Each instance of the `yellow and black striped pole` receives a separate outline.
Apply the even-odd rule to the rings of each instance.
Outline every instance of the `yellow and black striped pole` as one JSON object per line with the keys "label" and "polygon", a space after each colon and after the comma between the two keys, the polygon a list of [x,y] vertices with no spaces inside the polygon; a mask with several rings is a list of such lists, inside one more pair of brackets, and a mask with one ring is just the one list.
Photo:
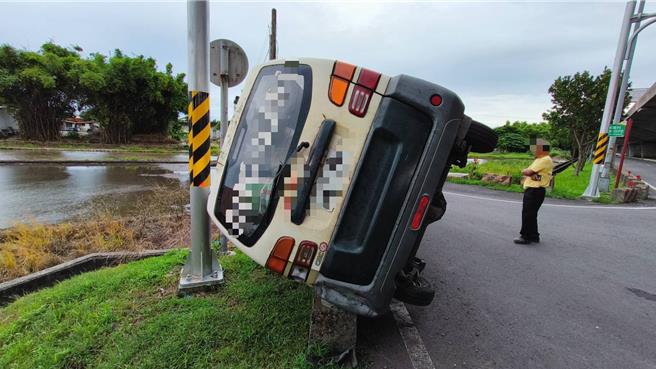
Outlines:
{"label": "yellow and black striped pole", "polygon": [[178,286],[178,294],[182,295],[194,292],[223,282],[223,273],[215,254],[210,245],[210,222],[207,210],[210,181],[210,165],[211,159],[210,146],[211,130],[209,118],[209,7],[209,0],[187,0],[188,62],[188,70],[187,79],[189,96],[188,113],[189,131],[188,135],[189,151],[189,160],[188,164],[190,185],[189,189],[190,197],[191,229],[191,249],[181,273],[181,277]]}
{"label": "yellow and black striped pole", "polygon": [[192,91],[190,95],[190,99],[188,115],[189,119],[189,157],[190,185],[193,187],[209,187],[210,183],[210,164],[211,160],[210,143],[210,136],[211,132],[209,112],[209,93],[200,91]]}
{"label": "yellow and black striped pole", "polygon": [[608,148],[609,138],[607,133],[600,133],[598,137],[597,143],[596,143],[593,155],[593,160],[592,160],[594,164],[603,164],[605,159],[607,150]]}

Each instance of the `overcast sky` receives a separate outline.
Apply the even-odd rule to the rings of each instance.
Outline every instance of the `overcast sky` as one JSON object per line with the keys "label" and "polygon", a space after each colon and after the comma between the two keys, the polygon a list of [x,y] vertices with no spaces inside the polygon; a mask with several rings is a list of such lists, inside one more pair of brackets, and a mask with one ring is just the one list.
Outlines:
{"label": "overcast sky", "polygon": [[[547,89],[556,77],[585,70],[598,74],[604,67],[612,65],[625,2],[485,2],[382,3],[318,2],[213,2],[211,6],[211,39],[228,38],[240,44],[246,52],[252,66],[265,60],[267,55],[270,9],[276,6],[278,13],[279,58],[316,57],[340,59],[390,75],[408,74],[440,84],[457,92],[463,100],[469,115],[492,126],[497,126],[508,120],[540,121],[542,113],[551,106]],[[107,54],[117,47],[128,54],[150,56],[157,60],[160,68],[170,61],[176,72],[186,72],[186,2],[116,2],[100,1],[76,2],[24,2],[0,2],[0,41],[20,48],[35,49],[49,39],[63,45],[80,45],[85,53],[98,52]],[[647,87],[656,82],[656,25],[641,33],[631,76],[634,87]],[[646,11],[656,12],[656,2],[648,0]],[[218,118],[218,100],[214,97],[212,116]],[[231,88],[231,96],[239,94],[241,87]],[[213,87],[211,93],[217,97],[217,88]]]}

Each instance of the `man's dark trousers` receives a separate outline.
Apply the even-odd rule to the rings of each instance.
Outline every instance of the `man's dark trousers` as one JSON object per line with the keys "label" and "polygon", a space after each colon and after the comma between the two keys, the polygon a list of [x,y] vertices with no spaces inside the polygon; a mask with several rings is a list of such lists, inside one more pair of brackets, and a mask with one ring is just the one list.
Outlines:
{"label": "man's dark trousers", "polygon": [[529,240],[539,240],[539,236],[537,219],[538,211],[544,200],[546,191],[545,188],[526,188],[524,194],[523,198],[522,221],[522,227],[520,233],[523,238]]}

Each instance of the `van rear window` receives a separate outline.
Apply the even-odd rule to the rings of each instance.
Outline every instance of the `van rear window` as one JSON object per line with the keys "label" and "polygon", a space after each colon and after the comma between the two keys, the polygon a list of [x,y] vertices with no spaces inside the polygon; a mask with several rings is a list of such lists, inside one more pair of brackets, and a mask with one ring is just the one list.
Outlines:
{"label": "van rear window", "polygon": [[296,66],[274,65],[262,68],[252,88],[235,134],[226,163],[223,179],[215,208],[215,214],[221,223],[246,246],[252,246],[268,226],[278,201],[278,195],[274,189],[274,179],[281,170],[296,147],[307,117],[311,98],[312,84],[311,70],[309,66],[301,64]]}

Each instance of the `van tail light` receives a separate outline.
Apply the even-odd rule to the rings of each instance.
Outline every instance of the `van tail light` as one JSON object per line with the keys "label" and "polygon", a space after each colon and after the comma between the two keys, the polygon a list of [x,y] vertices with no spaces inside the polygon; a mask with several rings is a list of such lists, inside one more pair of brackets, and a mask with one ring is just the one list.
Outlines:
{"label": "van tail light", "polygon": [[314,258],[317,248],[317,244],[313,242],[309,241],[302,241],[299,246],[295,259],[294,264],[308,268],[310,267]]}
{"label": "van tail light", "polygon": [[354,88],[349,105],[349,111],[353,114],[359,117],[363,117],[366,113],[371,99],[380,79],[381,74],[361,67],[360,73],[358,77],[357,84]]}
{"label": "van tail light", "polygon": [[329,100],[338,106],[342,106],[345,100],[349,85],[349,83],[353,77],[356,67],[350,64],[338,61],[336,61],[334,65],[329,88]]}
{"label": "van tail light", "polygon": [[342,106],[345,100],[347,92],[349,86],[349,82],[336,76],[332,76],[331,78],[329,90],[329,98],[331,102],[338,106]]}
{"label": "van tail light", "polygon": [[313,242],[309,241],[302,241],[299,246],[297,251],[292,269],[290,273],[290,277],[296,280],[301,281],[305,281],[309,275],[309,271],[315,256],[317,249],[317,244]]}
{"label": "van tail light", "polygon": [[367,88],[371,90],[375,90],[378,84],[381,74],[377,72],[369,70],[365,68],[361,68],[361,70],[358,79],[357,84]]}
{"label": "van tail light", "polygon": [[284,236],[279,238],[276,243],[266,263],[266,267],[276,273],[283,274],[288,261],[294,246],[295,241],[292,237]]}
{"label": "van tail light", "polygon": [[423,219],[427,209],[430,202],[430,197],[427,195],[422,195],[414,215],[413,216],[411,224],[411,230],[415,231],[420,229]]}

